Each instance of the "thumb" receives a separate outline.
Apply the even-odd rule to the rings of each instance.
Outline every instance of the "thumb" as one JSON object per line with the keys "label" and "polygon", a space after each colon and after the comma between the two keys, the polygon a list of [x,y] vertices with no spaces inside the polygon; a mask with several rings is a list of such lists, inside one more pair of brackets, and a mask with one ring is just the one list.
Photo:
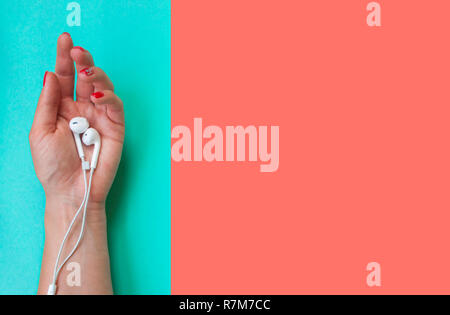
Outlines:
{"label": "thumb", "polygon": [[61,90],[59,81],[55,74],[51,72],[46,72],[44,78],[44,82],[43,86],[36,110],[32,129],[33,128],[36,128],[41,131],[53,131],[56,127],[57,116],[59,108],[61,101]]}

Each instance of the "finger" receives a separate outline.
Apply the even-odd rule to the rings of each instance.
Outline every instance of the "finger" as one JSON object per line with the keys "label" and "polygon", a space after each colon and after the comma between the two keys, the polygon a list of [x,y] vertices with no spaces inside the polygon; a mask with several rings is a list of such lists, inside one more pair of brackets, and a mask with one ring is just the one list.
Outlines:
{"label": "finger", "polygon": [[56,75],[50,72],[46,72],[44,79],[44,84],[38,103],[35,114],[32,130],[42,132],[53,132],[56,128],[56,124],[59,107],[61,100],[61,90],[59,81]]}
{"label": "finger", "polygon": [[88,67],[80,71],[78,79],[81,81],[92,84],[95,91],[108,90],[114,91],[114,86],[112,82],[106,74],[101,68],[97,67]]}
{"label": "finger", "polygon": [[114,122],[118,124],[124,124],[124,116],[123,103],[121,99],[115,94],[110,90],[105,90],[101,91],[97,91],[91,95],[91,101],[97,106],[106,106],[106,112],[109,118]]}
{"label": "finger", "polygon": [[[94,66],[94,62],[92,57],[90,53],[81,47],[77,46],[71,50],[71,55],[75,63],[77,73],[80,73],[82,69],[88,68]],[[88,82],[77,80],[76,92],[77,100],[82,101],[89,101],[90,97],[94,90],[94,88],[92,84]]]}
{"label": "finger", "polygon": [[61,90],[62,97],[69,97],[73,99],[74,83],[74,67],[73,60],[70,54],[73,47],[73,43],[71,38],[68,33],[64,33],[59,36],[57,44],[57,55],[56,59],[55,72],[60,82]]}

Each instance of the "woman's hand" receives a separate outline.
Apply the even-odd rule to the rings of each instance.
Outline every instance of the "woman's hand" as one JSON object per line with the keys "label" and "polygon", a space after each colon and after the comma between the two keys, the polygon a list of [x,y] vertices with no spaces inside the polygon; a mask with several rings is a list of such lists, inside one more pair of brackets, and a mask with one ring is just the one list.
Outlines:
{"label": "woman's hand", "polygon": [[[80,47],[74,47],[70,35],[65,33],[58,38],[55,73],[46,72],[44,83],[29,138],[35,170],[46,194],[45,228],[46,234],[38,294],[46,294],[53,279],[53,273],[59,248],[69,225],[84,196],[84,178],[80,159],[78,155],[73,135],[69,127],[70,120],[75,117],[85,117],[91,126],[98,131],[101,137],[101,146],[98,163],[93,178],[86,219],[86,228],[82,242],[69,262],[79,263],[82,281],[79,287],[67,284],[66,279],[72,277],[64,267],[57,280],[58,294],[112,294],[112,289],[107,241],[105,206],[105,201],[115,176],[120,161],[124,138],[124,115],[122,101],[115,95],[112,82],[100,68],[94,66],[93,58],[89,52]],[[65,245],[62,257],[65,258],[74,246],[80,234],[80,219],[73,229]],[[90,161],[93,148],[84,146],[86,160]],[[75,68],[77,73],[76,102],[74,97]]]}
{"label": "woman's hand", "polygon": [[[80,47],[73,47],[73,43],[69,34],[65,33],[58,38],[55,73],[47,72],[44,79],[44,84],[38,104],[30,136],[31,150],[36,173],[45,191],[47,200],[73,205],[75,211],[83,199],[84,191],[84,179],[72,132],[69,127],[69,121],[73,118],[79,116],[87,118],[91,127],[95,128],[101,135],[101,147],[98,165],[94,175],[89,203],[93,209],[103,209],[106,198],[115,176],[121,155],[124,138],[124,115],[122,102],[114,93],[114,86],[105,73],[99,68],[94,66],[93,58],[89,52]],[[87,161],[90,161],[93,148],[83,145]],[[76,102],[73,97],[74,93],[75,69],[78,74],[78,79],[76,89]]]}

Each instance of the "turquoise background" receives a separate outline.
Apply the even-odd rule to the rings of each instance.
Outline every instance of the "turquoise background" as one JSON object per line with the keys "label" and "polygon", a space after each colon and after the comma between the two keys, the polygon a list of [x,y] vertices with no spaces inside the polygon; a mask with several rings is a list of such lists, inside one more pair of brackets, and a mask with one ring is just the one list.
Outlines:
{"label": "turquoise background", "polygon": [[170,0],[125,1],[117,0],[101,1],[83,0],[75,1],[81,5],[81,27],[69,27],[66,22],[68,1],[47,0],[42,1],[16,0],[0,2],[0,175],[0,294],[35,294],[37,290],[44,239],[44,227],[43,222],[45,199],[43,191],[35,175],[28,143],[28,134],[32,123],[35,107],[41,90],[44,71],[49,70],[54,71],[57,38],[64,30],[71,34],[75,44],[86,48],[93,54],[96,64],[104,69],[115,84],[116,92],[124,101],[126,118],[126,140],[121,164],[107,203],[108,232],[114,289],[116,294],[170,294],[170,65]]}

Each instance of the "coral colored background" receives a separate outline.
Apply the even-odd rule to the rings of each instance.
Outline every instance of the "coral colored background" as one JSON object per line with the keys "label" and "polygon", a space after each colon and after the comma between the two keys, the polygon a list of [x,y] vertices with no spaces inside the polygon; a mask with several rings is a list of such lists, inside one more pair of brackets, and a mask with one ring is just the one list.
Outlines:
{"label": "coral colored background", "polygon": [[[280,125],[280,167],[277,173],[259,173],[259,163],[172,162],[172,294],[239,293],[450,293],[449,225],[450,221],[450,98],[449,1],[379,1],[382,7],[382,28],[369,28],[366,23],[366,6],[370,1],[281,0],[277,1],[251,0],[172,0],[172,125],[193,125],[193,117],[202,117],[205,125]],[[366,265],[372,261],[381,263],[382,288],[369,288],[366,284]]]}

